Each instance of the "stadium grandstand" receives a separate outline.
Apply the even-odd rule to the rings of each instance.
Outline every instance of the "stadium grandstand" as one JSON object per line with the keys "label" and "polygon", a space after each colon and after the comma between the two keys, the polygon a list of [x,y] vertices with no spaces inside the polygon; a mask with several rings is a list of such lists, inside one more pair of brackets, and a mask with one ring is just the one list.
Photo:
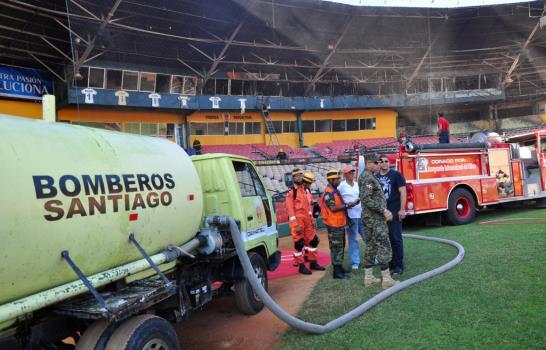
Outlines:
{"label": "stadium grandstand", "polygon": [[[488,129],[507,135],[544,126],[546,119],[546,18],[543,0],[486,6],[443,8],[423,8],[354,6],[319,0],[227,0],[223,1],[111,0],[7,0],[0,2],[0,113],[30,118],[42,118],[41,95],[55,94],[57,121],[169,139],[193,154],[193,144],[198,139],[203,153],[223,152],[245,156],[255,161],[267,187],[280,203],[287,188],[283,176],[296,166],[317,175],[313,190],[318,195],[326,185],[324,176],[329,167],[341,168],[351,158],[355,149],[393,150],[402,132],[417,143],[436,143],[436,113],[442,110],[451,124],[451,142],[467,142],[473,132]],[[277,215],[282,221],[286,215],[282,204],[277,205]]]}

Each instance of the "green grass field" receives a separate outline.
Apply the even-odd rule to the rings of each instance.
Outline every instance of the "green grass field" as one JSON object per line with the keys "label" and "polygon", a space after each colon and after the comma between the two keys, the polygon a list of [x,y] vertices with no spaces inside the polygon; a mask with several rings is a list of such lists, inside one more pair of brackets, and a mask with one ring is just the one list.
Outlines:
{"label": "green grass field", "polygon": [[[281,349],[546,349],[546,224],[517,222],[501,225],[487,225],[478,223],[488,220],[531,218],[546,219],[546,210],[519,208],[510,208],[480,213],[473,224],[462,226],[446,226],[434,228],[416,227],[406,228],[404,232],[456,240],[465,247],[466,255],[462,263],[450,271],[404,290],[385,301],[344,327],[325,335],[310,335],[293,329],[286,333],[280,345]],[[331,278],[331,271],[321,280],[302,308],[299,316],[307,321],[323,324],[343,314],[381,291],[380,287],[363,288],[363,270],[359,270],[348,280],[335,280]],[[437,243],[405,239],[406,271],[401,279],[406,279],[441,265],[456,255],[455,248]]]}

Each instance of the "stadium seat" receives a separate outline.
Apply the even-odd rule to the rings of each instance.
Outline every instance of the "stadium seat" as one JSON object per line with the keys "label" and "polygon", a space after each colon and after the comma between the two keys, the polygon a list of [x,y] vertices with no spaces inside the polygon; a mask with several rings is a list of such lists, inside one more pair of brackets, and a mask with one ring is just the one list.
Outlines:
{"label": "stadium seat", "polygon": [[313,158],[313,155],[303,149],[298,148],[294,149],[287,145],[276,145],[254,144],[232,144],[230,145],[210,145],[202,146],[203,153],[226,153],[244,156],[255,161],[271,159],[276,159],[278,153],[281,148],[285,151],[289,159]]}
{"label": "stadium seat", "polygon": [[287,145],[274,145],[256,144],[251,145],[262,154],[266,156],[269,159],[276,159],[278,153],[280,149],[283,149],[289,159],[293,159],[310,158],[314,156],[303,149],[294,149]]}
{"label": "stadium seat", "polygon": [[392,137],[388,138],[366,139],[346,140],[336,141],[328,143],[318,143],[313,147],[313,151],[319,154],[325,158],[332,161],[337,161],[338,157],[344,153],[348,149],[354,149],[355,146],[376,147],[384,147],[389,146],[398,145],[397,139]]}
{"label": "stadium seat", "polygon": [[202,146],[203,153],[225,153],[244,156],[254,161],[265,160],[266,158],[261,155],[255,148],[253,145],[245,144],[241,144],[237,145],[233,144],[231,145],[206,145]]}

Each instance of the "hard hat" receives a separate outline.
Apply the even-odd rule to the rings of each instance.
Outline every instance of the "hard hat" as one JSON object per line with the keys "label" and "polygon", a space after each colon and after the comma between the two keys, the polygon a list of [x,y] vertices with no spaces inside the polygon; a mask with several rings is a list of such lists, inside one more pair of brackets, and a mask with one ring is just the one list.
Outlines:
{"label": "hard hat", "polygon": [[303,175],[303,171],[301,169],[297,168],[293,168],[291,173],[293,177],[294,176],[299,175]]}
{"label": "hard hat", "polygon": [[309,172],[305,172],[303,176],[303,181],[307,182],[308,183],[313,183],[315,180],[313,173]]}
{"label": "hard hat", "polygon": [[337,169],[332,169],[327,172],[327,180],[338,179],[340,179],[340,171]]}

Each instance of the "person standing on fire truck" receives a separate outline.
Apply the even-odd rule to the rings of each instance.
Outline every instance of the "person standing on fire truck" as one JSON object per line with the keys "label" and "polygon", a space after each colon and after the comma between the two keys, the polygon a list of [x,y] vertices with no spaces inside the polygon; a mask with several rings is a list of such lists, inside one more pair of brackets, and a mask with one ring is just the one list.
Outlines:
{"label": "person standing on fire truck", "polygon": [[448,121],[444,118],[444,114],[443,112],[439,112],[437,113],[438,121],[437,119],[438,125],[438,131],[439,143],[450,143],[450,130],[449,132],[450,125]]}
{"label": "person standing on fire truck", "polygon": [[311,270],[316,270],[323,271],[325,268],[319,265],[316,260],[316,248],[319,244],[319,240],[316,234],[312,217],[312,209],[307,192],[303,183],[303,171],[298,168],[293,168],[292,173],[293,185],[288,192],[285,198],[286,207],[289,217],[289,224],[294,243],[294,258],[295,262],[299,267],[299,273],[307,275],[313,273],[305,266],[303,249],[307,246],[307,257],[310,262],[309,266]]}
{"label": "person standing on fire truck", "polygon": [[365,288],[381,281],[373,275],[373,268],[375,264],[380,266],[382,277],[382,287],[387,288],[395,285],[401,282],[392,279],[389,269],[389,264],[392,257],[391,245],[389,239],[389,234],[387,225],[387,221],[392,220],[392,213],[387,209],[383,189],[374,175],[378,170],[379,158],[377,154],[369,154],[365,156],[366,167],[358,179],[359,191],[362,207],[362,219],[366,228],[365,274],[364,283]]}

